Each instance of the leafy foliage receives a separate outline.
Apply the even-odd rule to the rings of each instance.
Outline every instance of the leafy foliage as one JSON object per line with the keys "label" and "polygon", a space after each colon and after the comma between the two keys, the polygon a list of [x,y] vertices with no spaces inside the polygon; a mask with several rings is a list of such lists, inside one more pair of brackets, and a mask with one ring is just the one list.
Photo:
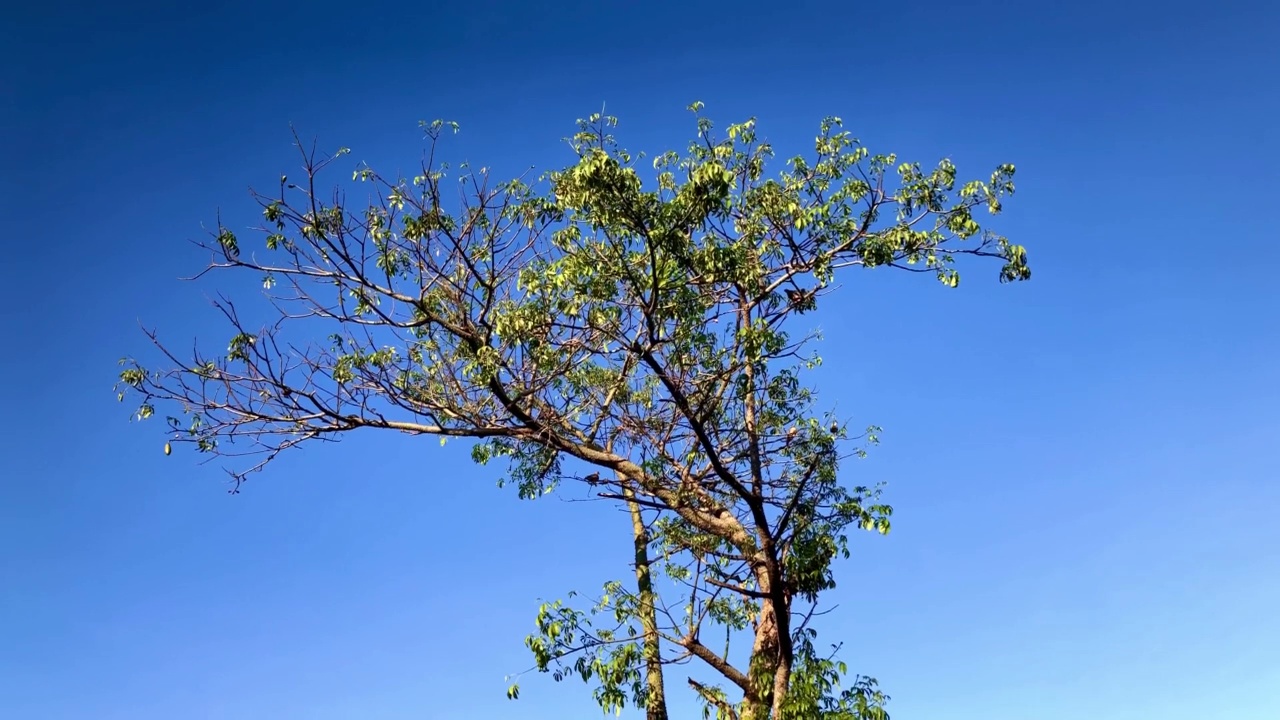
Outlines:
{"label": "leafy foliage", "polygon": [[[336,160],[304,152],[306,178],[257,197],[264,217],[262,250],[253,251],[229,229],[220,227],[209,244],[212,270],[244,270],[259,276],[279,315],[266,327],[247,326],[230,300],[217,303],[233,330],[225,355],[181,359],[151,334],[165,366],[156,372],[126,360],[118,391],[140,397],[139,419],[161,402],[178,407],[189,419],[170,418],[168,444],[192,443],[201,452],[252,459],[233,471],[235,487],[286,449],[365,428],[473,439],[472,456],[480,464],[502,459],[521,497],[543,496],[567,479],[566,462],[593,469],[579,479],[632,511],[636,588],[612,580],[583,611],[558,601],[542,605],[528,643],[537,670],[590,682],[602,710],[644,707],[651,719],[666,717],[663,670],[695,660],[712,674],[687,683],[716,718],[887,718],[876,682],[858,675],[841,691],[844,664],[815,652],[812,623],[821,593],[835,587],[834,561],[848,556],[851,531],[889,532],[891,512],[876,488],[840,482],[842,463],[876,441],[876,428],[855,437],[840,420],[820,412],[804,374],[822,362],[795,320],[815,307],[841,272],[885,266],[932,275],[949,288],[959,285],[959,256],[997,258],[1001,282],[1029,279],[1026,251],[980,226],[979,211],[996,214],[1013,190],[1013,165],[1001,165],[986,179],[960,183],[949,160],[930,169],[869,152],[832,117],[822,122],[811,155],[794,157],[773,177],[765,173],[774,152],[750,120],[717,133],[696,103],[697,135],[685,150],[645,158],[622,149],[611,134],[617,120],[597,115],[582,121],[570,141],[577,161],[534,182],[492,183],[486,171],[463,167],[455,178],[435,155],[449,123],[424,124],[430,145],[419,176],[389,179],[361,164],[352,177],[376,199],[363,207],[317,190],[317,178]],[[297,327],[307,339],[319,320],[332,330],[325,342],[298,343],[285,331]]]}

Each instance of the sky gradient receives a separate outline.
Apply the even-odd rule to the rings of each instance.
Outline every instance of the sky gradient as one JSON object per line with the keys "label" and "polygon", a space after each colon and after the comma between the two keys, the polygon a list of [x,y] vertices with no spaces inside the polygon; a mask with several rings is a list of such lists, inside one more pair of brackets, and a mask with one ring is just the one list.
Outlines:
{"label": "sky gradient", "polygon": [[1280,296],[1272,257],[1280,163],[1278,5],[1258,2],[930,2],[857,4],[656,2],[428,3],[72,3],[25,3],[0,26],[0,126],[8,140],[0,210],[8,245],[0,370],[10,386],[0,431],[0,717],[27,720],[586,718],[598,713],[582,685],[526,675],[518,703],[506,701],[504,676],[531,665],[523,643],[540,599],[597,588],[628,560],[626,517],[599,504],[566,502],[584,491],[524,504],[455,446],[374,433],[289,455],[230,497],[221,470],[184,451],[164,458],[159,424],[137,425],[111,392],[118,357],[145,350],[139,321],[181,344],[196,336],[217,348],[227,337],[207,299],[218,284],[180,282],[206,260],[189,243],[217,220],[244,227],[258,216],[248,192],[298,168],[288,127],[392,174],[411,171],[422,149],[417,121],[444,116],[462,125],[450,152],[509,175],[571,163],[561,138],[605,103],[627,148],[657,152],[682,145],[695,131],[685,106],[698,99],[721,125],[754,116],[781,158],[809,148],[820,118],[837,114],[871,149],[930,164],[950,156],[966,178],[1015,162],[1019,189],[993,227],[1029,249],[1033,281],[998,287],[995,265],[971,266],[958,290],[889,270],[847,275],[817,318],[825,334],[820,401],[856,424],[882,425],[883,445],[849,470],[851,483],[886,480],[896,522],[888,538],[858,537],[820,630],[855,671],[879,678],[895,720],[1272,719],[1280,716],[1280,479],[1273,456],[1280,445]]}

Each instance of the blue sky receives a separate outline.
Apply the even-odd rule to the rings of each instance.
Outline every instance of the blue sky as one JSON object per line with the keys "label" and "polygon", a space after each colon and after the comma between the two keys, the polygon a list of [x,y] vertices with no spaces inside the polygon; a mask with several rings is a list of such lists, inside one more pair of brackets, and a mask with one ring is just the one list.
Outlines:
{"label": "blue sky", "polygon": [[852,274],[824,314],[823,400],[852,421],[884,426],[883,447],[850,471],[859,480],[886,480],[898,514],[892,536],[859,538],[822,638],[843,641],[851,669],[880,678],[895,718],[1255,720],[1280,716],[1280,488],[1274,458],[1280,426],[1280,299],[1271,255],[1280,150],[1276,5],[1263,2],[929,2],[860,4],[587,2],[454,4],[334,3],[80,4],[53,0],[12,9],[0,32],[6,167],[0,211],[8,241],[0,370],[10,386],[0,441],[0,716],[25,720],[531,718],[595,717],[584,689],[530,676],[518,704],[505,700],[503,676],[530,665],[522,643],[540,599],[597,587],[627,558],[624,516],[556,498],[523,505],[455,447],[374,434],[292,455],[231,498],[219,468],[161,454],[159,428],[132,424],[110,391],[118,357],[142,349],[139,320],[171,337],[226,341],[202,285],[178,282],[204,259],[188,243],[216,218],[248,225],[256,212],[245,191],[296,167],[288,126],[382,168],[410,170],[420,151],[418,120],[445,116],[463,123],[455,152],[508,173],[569,162],[561,138],[604,101],[628,147],[654,151],[680,145],[693,129],[684,106],[697,99],[722,123],[758,116],[762,133],[784,151],[804,148],[822,116],[836,113],[870,148],[929,163],[947,155],[973,176],[1002,161],[1018,164],[1018,192],[997,227],[1029,248],[1036,277],[1020,287],[996,286],[993,267],[971,269],[959,291],[893,273]]}

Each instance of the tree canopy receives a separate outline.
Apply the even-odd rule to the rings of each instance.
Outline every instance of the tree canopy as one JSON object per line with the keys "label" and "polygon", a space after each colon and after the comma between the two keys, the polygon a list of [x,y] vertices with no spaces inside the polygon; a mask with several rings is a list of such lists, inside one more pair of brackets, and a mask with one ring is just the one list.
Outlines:
{"label": "tree canopy", "polygon": [[927,274],[955,288],[963,257],[993,259],[1001,282],[1030,278],[1025,249],[982,227],[979,213],[996,214],[1013,190],[1013,165],[999,165],[986,179],[961,182],[947,159],[930,168],[871,153],[832,117],[822,121],[812,150],[769,175],[773,152],[752,119],[717,131],[695,103],[697,135],[683,151],[633,156],[614,139],[615,118],[596,115],[578,122],[571,165],[537,178],[496,182],[486,170],[443,163],[440,147],[456,124],[424,123],[428,146],[418,176],[389,178],[362,163],[338,192],[320,185],[347,151],[324,157],[301,145],[304,174],[256,197],[265,223],[252,235],[221,226],[203,244],[213,255],[208,272],[254,272],[273,305],[268,318],[245,318],[229,298],[215,302],[230,328],[225,352],[180,354],[151,331],[155,361],[124,360],[118,393],[139,400],[138,418],[166,413],[166,451],[183,444],[230,461],[234,488],[285,451],[367,428],[469,440],[477,463],[505,462],[507,480],[522,497],[538,498],[565,482],[584,483],[630,511],[635,573],[609,580],[598,594],[543,604],[528,644],[537,670],[588,681],[602,710],[642,707],[651,720],[667,717],[667,676],[673,665],[696,664],[685,684],[717,719],[887,718],[878,685],[818,649],[814,620],[821,594],[835,586],[835,561],[848,555],[853,531],[889,532],[891,510],[876,487],[844,481],[845,462],[876,441],[876,428],[856,431],[820,407],[806,373],[822,362],[802,316],[828,296],[840,274],[880,266]]}

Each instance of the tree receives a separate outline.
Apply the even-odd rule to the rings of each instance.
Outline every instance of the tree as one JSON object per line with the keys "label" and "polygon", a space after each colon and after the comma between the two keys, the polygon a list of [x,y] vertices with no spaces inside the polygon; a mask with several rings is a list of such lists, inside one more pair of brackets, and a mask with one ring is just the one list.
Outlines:
{"label": "tree", "polygon": [[248,322],[227,298],[216,302],[231,328],[226,354],[180,357],[148,330],[159,353],[160,370],[125,360],[119,391],[139,396],[138,418],[152,416],[158,403],[176,410],[167,420],[168,441],[243,463],[232,471],[233,489],[284,451],[366,428],[471,440],[476,462],[507,461],[507,479],[524,498],[537,497],[574,478],[628,509],[634,546],[634,583],[611,580],[584,610],[558,600],[540,607],[537,632],[526,640],[539,671],[595,682],[595,699],[605,711],[640,706],[651,720],[666,718],[667,668],[696,660],[705,672],[686,683],[717,719],[887,718],[875,681],[858,675],[841,691],[845,665],[816,649],[813,615],[854,530],[889,531],[891,508],[880,501],[880,488],[839,482],[841,463],[875,441],[875,427],[856,437],[841,420],[819,412],[804,373],[821,363],[800,317],[830,290],[837,273],[884,266],[927,273],[954,288],[959,256],[998,259],[1001,282],[1029,278],[1025,250],[980,227],[975,210],[997,213],[1012,187],[1013,166],[1001,164],[987,180],[957,184],[955,167],[946,159],[930,170],[865,150],[833,117],[822,122],[811,158],[796,157],[773,179],[764,173],[773,151],[750,120],[717,135],[696,102],[697,136],[683,153],[667,152],[653,158],[655,175],[644,181],[641,160],[615,143],[612,117],[584,119],[570,140],[577,162],[533,181],[492,182],[487,171],[464,167],[454,180],[436,153],[450,123],[423,124],[430,145],[417,178],[386,178],[359,164],[352,180],[371,188],[369,204],[320,193],[319,178],[345,151],[326,158],[303,148],[304,176],[269,195],[254,193],[265,219],[263,250],[249,251],[232,229],[220,226],[204,245],[214,254],[208,270],[260,273],[275,313],[266,325]]}

